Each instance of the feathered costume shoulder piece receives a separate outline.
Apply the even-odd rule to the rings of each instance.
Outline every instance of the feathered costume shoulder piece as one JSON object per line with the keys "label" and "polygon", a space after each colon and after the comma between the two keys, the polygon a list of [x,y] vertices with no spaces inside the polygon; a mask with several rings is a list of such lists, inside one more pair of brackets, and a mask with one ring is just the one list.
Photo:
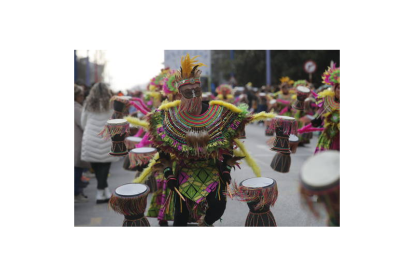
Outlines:
{"label": "feathered costume shoulder piece", "polygon": [[328,69],[323,73],[322,78],[323,83],[333,86],[340,83],[340,68],[335,66],[337,65],[334,63],[331,69],[329,66]]}

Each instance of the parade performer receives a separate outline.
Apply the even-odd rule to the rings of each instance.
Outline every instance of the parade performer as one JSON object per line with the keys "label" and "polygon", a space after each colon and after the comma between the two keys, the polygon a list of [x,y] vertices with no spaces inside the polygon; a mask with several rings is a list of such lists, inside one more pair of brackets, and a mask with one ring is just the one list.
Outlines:
{"label": "parade performer", "polygon": [[295,90],[291,89],[291,85],[295,82],[288,77],[282,77],[281,79],[280,77],[281,84],[279,85],[280,91],[276,92],[274,96],[277,102],[275,110],[279,115],[288,116],[292,117],[291,106],[295,98],[294,96],[295,94]]}
{"label": "parade performer", "polygon": [[321,151],[330,149],[333,150],[340,150],[340,68],[335,66],[335,63],[332,67],[327,69],[322,76],[323,82],[324,83],[333,87],[333,90],[328,89],[319,93],[317,101],[321,102],[322,106],[318,111],[316,117],[312,122],[312,127],[319,127],[323,124],[324,130],[320,136],[316,147],[315,154]]}
{"label": "parade performer", "polygon": [[[243,131],[246,124],[255,120],[262,119],[266,114],[260,114],[252,115],[248,113],[246,104],[238,107],[222,101],[211,101],[207,104],[202,102],[202,96],[200,76],[201,72],[198,68],[205,65],[196,60],[197,56],[192,58],[187,54],[181,61],[181,68],[176,73],[176,84],[181,100],[163,104],[155,111],[147,115],[146,121],[141,121],[135,118],[127,118],[130,123],[148,127],[153,146],[158,148],[158,153],[150,163],[147,169],[133,182],[140,183],[152,170],[162,170],[167,181],[167,185],[173,192],[168,195],[169,200],[173,200],[175,209],[174,220],[174,226],[186,226],[189,221],[190,217],[197,220],[200,226],[212,226],[223,214],[226,207],[226,190],[231,180],[230,171],[238,162],[241,158],[246,157],[246,162],[252,166],[257,175],[260,175],[260,170],[245,150],[244,145],[237,139]],[[237,146],[241,151],[243,156],[234,156],[233,151]]]}
{"label": "parade performer", "polygon": [[[160,226],[168,226],[168,221],[172,221],[174,218],[174,206],[173,201],[169,200],[167,203],[167,198],[171,191],[167,186],[167,182],[162,171],[151,171],[152,176],[155,179],[157,188],[154,192],[151,201],[149,208],[148,207],[147,217],[153,217],[158,219]],[[178,91],[176,85],[175,76],[176,70],[164,70],[160,73],[164,78],[162,81],[158,79],[158,84],[162,84],[162,88],[161,93],[170,101],[177,99]],[[152,80],[154,81],[159,78],[156,77]]]}
{"label": "parade performer", "polygon": [[[306,116],[307,114],[307,110],[303,109],[304,110],[300,110],[293,108],[292,111],[293,114],[298,123],[298,128],[302,128],[305,124],[310,122],[310,119]],[[307,133],[302,133],[304,134],[298,134],[299,142],[299,146],[309,143],[310,137],[311,136]],[[301,86],[305,87],[310,88],[310,84],[305,80],[299,80],[293,83],[293,89],[297,89],[297,87]]]}

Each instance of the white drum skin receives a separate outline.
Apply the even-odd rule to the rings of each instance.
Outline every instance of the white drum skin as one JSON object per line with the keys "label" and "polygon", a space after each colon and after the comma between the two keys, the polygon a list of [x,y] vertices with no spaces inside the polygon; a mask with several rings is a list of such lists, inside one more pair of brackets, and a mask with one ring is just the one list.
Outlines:
{"label": "white drum skin", "polygon": [[126,121],[128,120],[122,119],[110,119],[112,120],[108,120],[107,123],[109,125],[119,125],[128,124],[126,123],[130,124]]}
{"label": "white drum skin", "polygon": [[132,184],[126,184],[119,187],[115,190],[115,193],[120,196],[129,197],[137,196],[144,193],[148,190],[148,187],[146,185],[142,184],[134,184],[130,183]]}
{"label": "white drum skin", "polygon": [[127,137],[126,140],[128,140],[132,142],[138,143],[142,141],[142,138],[138,137]]}
{"label": "white drum skin", "polygon": [[254,178],[250,178],[245,180],[240,183],[240,186],[243,186],[249,188],[262,188],[270,186],[276,183],[275,182],[273,179],[265,177],[258,177]]}
{"label": "white drum skin", "polygon": [[301,93],[310,93],[310,89],[304,86],[298,86],[296,89]]}
{"label": "white drum skin", "polygon": [[340,175],[340,156],[339,151],[332,150],[328,150],[319,153],[307,159],[301,169],[300,176],[301,181],[304,186],[310,189],[315,190],[322,190],[331,186],[335,185],[339,183]]}
{"label": "white drum skin", "polygon": [[143,154],[148,153],[152,153],[156,151],[156,149],[154,148],[146,147],[142,147],[140,148],[136,148],[131,150],[132,153]]}

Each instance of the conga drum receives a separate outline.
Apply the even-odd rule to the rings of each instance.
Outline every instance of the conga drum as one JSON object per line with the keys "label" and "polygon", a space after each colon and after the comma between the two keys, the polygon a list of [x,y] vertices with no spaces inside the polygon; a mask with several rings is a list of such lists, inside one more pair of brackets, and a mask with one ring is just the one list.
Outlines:
{"label": "conga drum", "polygon": [[128,154],[128,150],[124,142],[125,138],[129,133],[129,124],[126,120],[122,119],[111,119],[113,120],[108,120],[106,125],[103,131],[99,135],[105,139],[109,139],[109,136],[112,141],[112,145],[111,150],[109,154],[115,156],[122,156]]}
{"label": "conga drum", "polygon": [[[130,165],[128,169],[132,171],[138,171],[138,172],[143,170],[152,158],[153,158],[157,151],[155,148],[147,147],[139,147],[141,148],[136,148],[131,150],[128,155],[129,163]],[[151,174],[146,181],[145,184],[149,186],[150,188],[150,192],[155,192],[157,189],[157,185],[155,177]]]}
{"label": "conga drum", "polygon": [[113,96],[110,101],[113,103],[113,107],[114,111],[111,118],[114,119],[121,119],[129,115],[129,101],[131,97],[125,96]]}
{"label": "conga drum", "polygon": [[130,161],[130,166],[129,168],[131,169],[138,166],[142,166],[148,164],[151,159],[153,158],[157,151],[155,148],[145,147],[141,147],[139,148],[135,148],[130,151],[128,156]]}
{"label": "conga drum", "polygon": [[299,144],[299,140],[298,136],[294,135],[295,134],[290,134],[289,139],[289,144],[292,155],[294,153],[296,153],[297,148]]}
{"label": "conga drum", "polygon": [[139,144],[142,140],[143,139],[139,137],[129,136],[130,137],[126,137],[125,141],[125,145],[126,145],[128,150],[135,149],[137,144]]}
{"label": "conga drum", "polygon": [[295,118],[286,116],[276,116],[273,120],[274,125],[276,133],[276,138],[271,149],[272,150],[277,152],[272,161],[270,165],[273,170],[283,173],[289,172],[291,163],[289,139],[290,134],[297,134],[297,123]]}
{"label": "conga drum", "polygon": [[144,184],[134,184],[125,184],[117,188],[112,195],[109,202],[109,206],[116,212],[120,214],[124,215],[124,220],[122,226],[150,226],[149,222],[144,215],[147,203],[147,198],[149,191],[149,187]]}
{"label": "conga drum", "polygon": [[340,164],[340,155],[339,151],[332,150],[328,150],[319,153],[309,158],[303,165],[300,172],[301,194],[302,201],[316,216],[320,216],[314,205],[315,204],[311,199],[311,197],[316,197],[318,201],[323,204],[329,217],[328,226],[340,226]]}
{"label": "conga drum", "polygon": [[245,226],[251,226],[255,227],[262,226],[277,226],[274,216],[270,210],[270,206],[274,206],[278,196],[277,182],[274,179],[265,177],[257,177],[253,178],[250,178],[243,181],[238,185],[234,183],[235,196],[241,201],[246,202],[249,208],[249,212],[245,222]]}
{"label": "conga drum", "polygon": [[310,95],[310,89],[304,86],[300,86],[296,87],[297,98],[295,102],[295,103],[291,106],[297,110],[303,111],[305,106],[305,102],[306,98]]}
{"label": "conga drum", "polygon": [[[138,137],[128,136],[130,137],[126,137],[125,142],[126,145],[129,152],[131,149],[135,149],[136,145],[140,143],[142,140],[142,138]],[[130,162],[129,153],[128,156],[126,156],[124,160],[123,167],[125,170],[134,171],[136,171],[140,169],[137,167],[130,169]]]}

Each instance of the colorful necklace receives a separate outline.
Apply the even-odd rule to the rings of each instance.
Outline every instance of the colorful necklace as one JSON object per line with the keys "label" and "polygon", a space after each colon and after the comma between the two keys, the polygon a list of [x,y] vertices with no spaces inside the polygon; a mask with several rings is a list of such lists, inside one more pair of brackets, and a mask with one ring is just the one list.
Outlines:
{"label": "colorful necklace", "polygon": [[338,109],[339,111],[340,107],[340,103],[339,103],[335,101],[335,97],[333,96],[328,96],[327,95],[326,100],[327,107],[330,111],[334,109]]}
{"label": "colorful necklace", "polygon": [[187,112],[183,111],[180,112],[177,107],[175,107],[173,112],[178,123],[187,127],[188,128],[193,128],[191,127],[200,128],[205,127],[213,124],[217,122],[219,119],[221,115],[223,109],[221,106],[217,105],[212,105],[214,106],[209,106],[208,110],[204,113],[199,115],[194,115]]}

